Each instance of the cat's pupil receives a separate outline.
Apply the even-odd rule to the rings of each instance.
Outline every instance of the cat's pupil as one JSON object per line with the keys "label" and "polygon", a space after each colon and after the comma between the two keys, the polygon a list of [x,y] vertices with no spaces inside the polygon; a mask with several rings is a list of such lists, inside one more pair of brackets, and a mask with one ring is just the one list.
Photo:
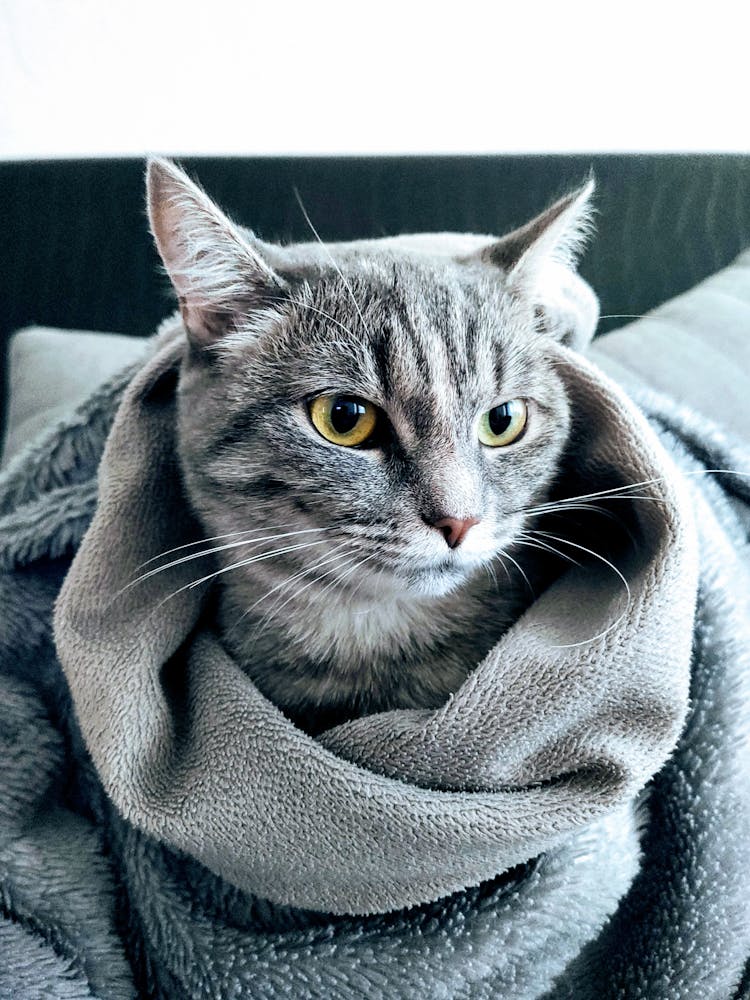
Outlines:
{"label": "cat's pupil", "polygon": [[366,410],[362,403],[355,399],[344,397],[338,397],[331,408],[330,421],[335,431],[340,434],[346,434],[354,428]]}
{"label": "cat's pupil", "polygon": [[511,424],[512,416],[509,405],[506,403],[496,407],[489,411],[488,420],[490,429],[494,435],[499,436],[503,434]]}

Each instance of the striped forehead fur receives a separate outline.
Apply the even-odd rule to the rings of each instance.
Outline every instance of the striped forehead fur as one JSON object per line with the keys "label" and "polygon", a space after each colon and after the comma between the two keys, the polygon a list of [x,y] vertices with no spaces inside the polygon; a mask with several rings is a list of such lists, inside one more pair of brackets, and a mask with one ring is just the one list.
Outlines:
{"label": "striped forehead fur", "polygon": [[[262,356],[266,367],[286,371],[290,390],[302,396],[329,389],[369,394],[379,404],[419,392],[445,395],[446,390],[466,391],[474,381],[494,372],[497,381],[520,382],[524,367],[530,365],[534,356],[549,354],[553,344],[538,332],[530,304],[503,291],[495,275],[474,282],[439,265],[393,260],[388,254],[377,269],[368,260],[365,276],[359,268],[341,264],[349,288],[357,299],[361,312],[355,311],[337,272],[321,276],[315,283],[305,280],[274,299],[274,304],[245,316],[235,330],[211,348],[232,367],[240,356]],[[304,353],[317,364],[300,372],[288,363],[293,354]],[[327,386],[321,380],[326,374],[336,378],[336,384]]]}

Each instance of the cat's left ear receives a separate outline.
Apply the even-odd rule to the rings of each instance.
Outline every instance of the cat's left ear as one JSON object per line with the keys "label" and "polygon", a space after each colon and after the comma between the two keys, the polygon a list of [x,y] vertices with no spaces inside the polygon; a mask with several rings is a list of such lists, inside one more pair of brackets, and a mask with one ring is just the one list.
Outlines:
{"label": "cat's left ear", "polygon": [[237,328],[248,315],[268,302],[269,298],[283,290],[283,283],[256,250],[247,234],[231,221],[205,193],[186,174],[170,161],[154,157],[149,161],[147,169],[148,215],[157,248],[177,294],[184,325],[191,342],[198,348],[209,347]]}
{"label": "cat's left ear", "polygon": [[560,199],[538,216],[482,251],[482,258],[503,270],[508,288],[520,292],[533,303],[539,328],[568,346],[582,350],[593,337],[599,317],[599,304],[593,290],[576,272],[578,257],[593,229],[591,199],[596,185],[591,177],[583,186]]}

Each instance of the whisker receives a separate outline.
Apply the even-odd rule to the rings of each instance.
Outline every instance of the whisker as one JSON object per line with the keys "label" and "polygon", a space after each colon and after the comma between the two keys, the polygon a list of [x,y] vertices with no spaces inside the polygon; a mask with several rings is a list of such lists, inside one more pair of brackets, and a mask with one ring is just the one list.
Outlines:
{"label": "whisker", "polygon": [[525,533],[521,533],[518,538],[518,544],[537,549],[541,551],[546,551],[564,559],[574,565],[579,566],[582,565],[571,556],[559,550],[553,546],[539,540],[531,540],[526,537]]}
{"label": "whisker", "polygon": [[[342,583],[346,578],[359,567],[365,563],[376,557],[377,553],[372,553],[362,559],[354,562],[354,566],[348,563],[342,568],[346,571],[341,573],[316,596],[316,599],[320,599],[327,590]],[[351,604],[354,597],[364,581],[364,575],[353,591],[349,596],[349,603]],[[351,613],[358,616],[368,612],[373,609],[371,607],[364,611],[356,612]],[[383,567],[380,572],[379,581],[382,579],[382,575]]]}
{"label": "whisker", "polygon": [[[260,598],[247,608],[232,628],[234,628],[248,615],[257,607],[274,593],[285,588],[295,581],[316,570],[339,556],[329,554],[328,557],[324,557],[323,559],[286,579],[269,590]],[[335,547],[334,552],[338,552],[344,547],[350,544],[345,541]]]}
{"label": "whisker", "polygon": [[[352,559],[342,567],[334,567],[329,571],[307,584],[288,599],[280,608],[276,610],[276,614],[290,601],[294,599],[315,583],[327,576],[338,571],[340,575],[336,577],[325,587],[318,594],[314,595],[314,600],[320,600],[325,593],[334,586],[339,584],[359,566],[375,557],[378,553],[372,553],[363,559],[355,562],[354,566],[351,566]],[[352,567],[342,574],[339,572],[348,566]],[[360,582],[351,596],[352,598],[363,581]],[[363,546],[357,546],[360,552]],[[350,553],[348,552],[343,554],[347,557]],[[354,560],[357,558],[355,553]]]}
{"label": "whisker", "polygon": [[575,502],[577,498],[573,498],[569,501],[565,500],[557,501],[550,501],[546,504],[524,509],[524,513],[547,513],[560,511],[579,510],[585,510],[594,512],[598,514],[610,514],[606,509],[595,504],[579,503]]}
{"label": "whisker", "polygon": [[288,546],[255,556],[249,559],[241,560],[182,586],[160,602],[159,607],[179,594],[186,590],[195,588],[227,572],[269,559],[279,555],[323,544],[326,540],[315,541]]}
{"label": "whisker", "polygon": [[288,302],[293,305],[309,310],[324,317],[348,335],[353,336],[353,331],[327,312],[310,304],[306,303],[299,299],[293,298],[283,298],[279,297],[280,301]]}
{"label": "whisker", "polygon": [[[281,604],[274,607],[261,621],[254,631],[253,635],[254,639],[259,634],[261,629],[267,628],[270,624],[290,602],[296,599],[310,587],[317,583],[331,573],[337,572],[341,567],[335,566],[320,576],[317,576],[292,594]],[[349,558],[350,552],[343,552],[337,558]]]}
{"label": "whisker", "polygon": [[600,315],[598,320],[615,319],[638,319],[645,318],[646,314],[607,314],[605,315]]}
{"label": "whisker", "polygon": [[[615,516],[613,512],[597,505],[587,504],[576,504],[577,497],[569,500],[564,499],[557,501],[552,501],[547,505],[542,505],[532,508],[524,509],[523,513],[534,514],[544,514],[578,509],[583,510],[590,510],[603,515],[611,517]],[[668,506],[670,501],[662,497],[631,494],[622,495],[613,493],[603,498],[608,501],[615,500],[639,500],[662,504]]]}
{"label": "whisker", "polygon": [[501,553],[505,558],[509,559],[518,570],[526,583],[533,598],[536,599],[536,595],[526,573],[517,561],[505,550],[501,549]]}
{"label": "whisker", "polygon": [[[558,515],[567,515],[569,511],[586,510],[614,521],[627,536],[634,547],[638,547],[636,539],[626,522],[612,511],[598,505],[592,504],[567,503],[563,502],[557,505],[551,506],[542,510],[531,509],[526,513],[547,517]],[[656,502],[662,502],[657,498],[645,497],[641,499],[652,499]],[[616,497],[610,497],[606,500],[617,499],[627,499]],[[632,499],[639,499],[637,496]]]}
{"label": "whisker", "polygon": [[365,320],[350,284],[344,276],[328,248],[319,235],[311,220],[303,203],[298,189],[295,186],[294,191],[295,197],[306,221],[316,239],[328,257],[332,265],[341,279],[352,301],[365,330],[370,333],[369,327]]}
{"label": "whisker", "polygon": [[580,544],[553,534],[535,529],[531,529],[529,534],[539,535],[557,542],[561,544],[568,545],[594,557],[599,560],[615,572],[620,579],[624,586],[628,596],[628,603],[633,598],[627,580],[620,570],[611,562],[599,553]]}
{"label": "whisker", "polygon": [[580,642],[560,645],[554,648],[574,648],[603,638],[621,622],[627,613],[632,602],[632,593],[628,581],[622,573],[612,562],[593,550],[564,538],[545,532],[532,531],[536,534],[540,534],[564,545],[569,545],[594,557],[602,562],[616,574],[622,583],[627,595],[627,602],[625,608],[616,620],[600,633]]}
{"label": "whisker", "polygon": [[[136,569],[141,569],[149,564],[176,552],[197,546],[205,543],[248,534],[259,531],[266,531],[286,527],[295,522],[289,521],[280,524],[244,529],[226,533],[214,536],[204,537],[191,542],[180,545],[162,552],[141,563]],[[273,503],[277,505],[275,501]]]}
{"label": "whisker", "polygon": [[610,497],[615,494],[628,496],[629,491],[664,481],[666,477],[660,477],[631,484],[624,484],[591,493],[583,494],[548,502],[537,506],[534,510],[539,511],[544,510],[548,507],[556,504]]}
{"label": "whisker", "polygon": [[494,557],[499,560],[508,580],[509,584],[512,584],[512,578],[510,573],[500,553],[499,553]]}
{"label": "whisker", "polygon": [[195,581],[188,585],[191,588],[199,586],[202,583],[215,578],[234,569],[241,568],[261,562],[265,561],[276,556],[320,545],[325,544],[326,540],[315,540],[317,541],[298,543],[283,547],[245,559],[240,560],[234,563],[224,567]]}
{"label": "whisker", "polygon": [[499,593],[499,582],[493,566],[491,561],[482,566],[487,574],[488,578],[493,584],[496,593]]}
{"label": "whisker", "polygon": [[[316,601],[320,601],[328,591],[340,583],[358,566],[373,556],[371,555],[359,561],[356,554],[351,558],[343,566],[335,567],[329,572],[337,574],[330,582],[312,597]],[[321,577],[317,582],[320,582]]]}
{"label": "whisker", "polygon": [[125,586],[124,591],[158,574],[176,566],[223,551],[239,547],[261,544],[265,541],[275,542],[282,538],[290,537],[302,534],[335,530],[335,527],[327,527],[323,528],[312,528],[280,533],[266,536],[227,543],[194,553],[186,555],[150,570]]}
{"label": "whisker", "polygon": [[378,573],[373,590],[373,604],[366,608],[352,613],[353,615],[358,616],[368,614],[372,611],[373,605],[378,601],[378,592],[381,591],[383,580],[383,575],[386,569],[386,565],[384,562]]}
{"label": "whisker", "polygon": [[[340,583],[360,566],[376,557],[378,553],[372,553],[361,560],[341,577],[334,582],[338,585]],[[352,603],[365,578],[363,575],[359,582],[353,591],[348,596],[350,605]]]}

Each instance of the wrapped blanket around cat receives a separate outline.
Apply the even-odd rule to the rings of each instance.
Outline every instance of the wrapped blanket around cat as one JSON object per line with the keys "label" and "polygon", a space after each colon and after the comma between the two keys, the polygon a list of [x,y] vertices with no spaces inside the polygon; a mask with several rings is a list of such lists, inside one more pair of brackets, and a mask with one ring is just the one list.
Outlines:
{"label": "wrapped blanket around cat", "polygon": [[[733,552],[742,537],[717,487],[695,487],[677,470],[700,468],[668,434],[658,435],[631,401],[590,362],[560,346],[567,389],[579,414],[569,473],[592,493],[617,488],[632,541],[616,555],[624,581],[596,561],[566,569],[533,604],[442,709],[400,710],[357,719],[313,737],[295,727],[232,661],[213,625],[209,595],[184,563],[131,587],[138,570],[153,554],[195,542],[197,527],[184,501],[174,453],[174,393],[183,351],[180,323],[163,329],[145,365],[110,384],[4,473],[1,492],[6,601],[2,627],[3,781],[0,830],[6,910],[0,938],[9,962],[0,982],[12,997],[38,996],[40,982],[56,996],[273,997],[605,997],[729,997],[748,947],[744,887],[725,881],[719,860],[722,829],[707,832],[732,806],[738,840],[747,835],[747,801],[713,800],[703,752],[710,726],[736,744],[737,711],[722,718],[723,684],[739,695],[748,661],[747,576]],[[72,549],[78,549],[57,601],[54,640],[71,699],[56,663],[45,618]],[[655,772],[641,873],[637,796]],[[662,403],[660,423],[688,424]],[[685,730],[693,658],[693,710]],[[732,933],[715,917],[723,904]],[[738,846],[731,872],[743,868]]]}
{"label": "wrapped blanket around cat", "polygon": [[194,857],[234,885],[273,902],[335,913],[374,913],[424,903],[479,883],[560,843],[563,838],[630,800],[668,755],[680,731],[686,707],[697,567],[695,537],[683,484],[645,422],[616,389],[570,351],[569,391],[592,434],[577,446],[589,491],[654,480],[655,503],[639,505],[632,522],[640,534],[625,571],[630,593],[606,566],[571,567],[535,603],[441,710],[384,713],[355,720],[313,739],[288,722],[230,659],[203,610],[203,587],[191,587],[195,567],[185,562],[136,586],[128,586],[149,557],[195,541],[195,527],[182,495],[175,465],[173,391],[184,344],[179,322],[126,391],[101,461],[97,511],[69,572],[57,607],[55,637],[86,745],[107,793],[123,815],[141,830]]}

